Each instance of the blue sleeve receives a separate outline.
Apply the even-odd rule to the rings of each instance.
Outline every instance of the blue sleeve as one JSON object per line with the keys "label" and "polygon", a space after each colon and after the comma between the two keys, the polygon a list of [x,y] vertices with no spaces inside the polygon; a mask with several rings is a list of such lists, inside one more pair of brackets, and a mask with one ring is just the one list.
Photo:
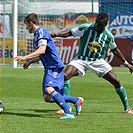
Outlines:
{"label": "blue sleeve", "polygon": [[48,41],[50,37],[50,35],[48,31],[44,29],[40,29],[38,35],[38,40],[42,39],[46,39]]}

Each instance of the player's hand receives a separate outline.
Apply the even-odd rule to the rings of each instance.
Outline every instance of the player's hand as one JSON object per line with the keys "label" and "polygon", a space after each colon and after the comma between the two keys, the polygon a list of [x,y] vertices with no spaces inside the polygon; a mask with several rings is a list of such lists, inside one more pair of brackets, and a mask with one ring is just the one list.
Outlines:
{"label": "player's hand", "polygon": [[29,61],[28,61],[24,63],[23,67],[24,69],[28,69],[29,65],[30,67],[31,62]]}
{"label": "player's hand", "polygon": [[133,70],[133,65],[129,64],[125,65],[128,67],[131,74],[132,74]]}
{"label": "player's hand", "polygon": [[56,33],[53,33],[52,31],[51,36],[51,37],[55,38],[56,37]]}
{"label": "player's hand", "polygon": [[16,56],[14,59],[14,60],[19,62],[20,61],[25,61],[26,60],[25,56]]}

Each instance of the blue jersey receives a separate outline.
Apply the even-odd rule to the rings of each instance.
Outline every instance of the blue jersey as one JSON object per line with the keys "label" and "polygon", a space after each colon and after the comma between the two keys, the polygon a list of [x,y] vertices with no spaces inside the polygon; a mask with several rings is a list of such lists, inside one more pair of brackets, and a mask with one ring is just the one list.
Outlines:
{"label": "blue jersey", "polygon": [[57,50],[53,40],[51,36],[48,31],[43,28],[38,28],[34,34],[33,45],[35,50],[38,49],[39,45],[39,40],[43,39],[47,40],[47,45],[45,53],[39,56],[42,63],[45,69],[45,71],[46,71],[51,68],[63,68],[64,66],[60,58]]}

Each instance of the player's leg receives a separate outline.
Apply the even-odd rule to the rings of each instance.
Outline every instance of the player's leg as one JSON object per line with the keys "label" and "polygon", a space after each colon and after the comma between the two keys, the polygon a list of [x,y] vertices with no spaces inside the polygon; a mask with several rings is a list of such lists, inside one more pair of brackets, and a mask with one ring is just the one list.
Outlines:
{"label": "player's leg", "polygon": [[[70,80],[65,80],[64,85],[64,95],[66,95],[70,96]],[[56,111],[56,114],[64,114],[64,110],[62,109],[58,109],[60,110]],[[67,105],[71,113],[72,109],[70,105],[70,102],[68,102]]]}
{"label": "player's leg", "polygon": [[[63,69],[53,70],[49,69],[51,70],[47,70],[49,71],[44,73],[46,74],[44,75],[42,88],[43,94],[45,97],[45,94],[49,94],[49,95],[57,105],[61,107],[64,111],[66,115],[62,118],[65,119],[70,118],[74,118],[74,117],[69,110],[69,109],[62,95],[63,95],[64,79],[64,73]],[[59,91],[61,92],[63,93],[59,93]],[[56,71],[56,76],[55,74]]]}
{"label": "player's leg", "polygon": [[[70,96],[70,80],[65,80],[64,83],[64,95],[66,95]],[[70,111],[71,107],[69,101],[67,104]]]}
{"label": "player's leg", "polygon": [[48,95],[49,93],[49,95],[58,106],[63,109],[66,115],[63,117],[64,119],[73,118],[74,118],[74,117],[69,110],[69,109],[62,95],[56,91],[53,87],[46,87],[45,90],[47,93]]}
{"label": "player's leg", "polygon": [[[73,67],[75,66],[69,65],[65,68],[64,77],[65,80],[64,85],[64,95],[66,95],[70,96],[70,80],[69,79],[74,76],[77,76],[78,75],[78,71],[77,68]],[[56,110],[56,114],[63,114],[64,112],[65,111],[61,109],[57,111]],[[67,104],[70,111],[71,111],[71,107],[69,101]]]}
{"label": "player's leg", "polygon": [[[71,77],[76,76],[79,74],[78,69],[73,65],[69,64],[65,69],[64,73],[64,77],[65,81],[70,79]],[[72,63],[71,61],[70,63]]]}
{"label": "player's leg", "polygon": [[133,114],[132,110],[129,108],[127,96],[125,88],[123,87],[113,71],[111,65],[106,62],[106,61],[102,59],[97,61],[89,63],[88,64],[87,69],[88,69],[97,75],[97,76],[102,77],[106,80],[110,82],[114,87],[122,102],[124,107],[124,110],[131,114]]}
{"label": "player's leg", "polygon": [[69,102],[74,104],[76,109],[76,115],[80,114],[82,107],[82,103],[83,105],[84,99],[81,97],[76,97],[64,95],[63,97],[65,101],[65,102]]}
{"label": "player's leg", "polygon": [[124,110],[128,113],[133,114],[133,112],[130,108],[128,104],[128,100],[126,92],[126,89],[122,86],[120,82],[113,71],[112,69],[111,71],[110,71],[103,76],[103,78],[110,82],[115,88],[115,89],[121,100],[123,104],[124,108]]}
{"label": "player's leg", "polygon": [[[70,79],[71,77],[76,76],[77,76],[83,72],[84,73],[86,73],[82,71],[84,71],[84,68],[78,59],[75,59],[71,61],[65,69],[64,77],[65,81]],[[80,112],[82,107],[82,102],[83,104],[84,99],[80,97],[78,99],[74,97],[69,96],[65,95],[67,96],[64,95],[64,98],[66,102],[70,102],[74,104],[76,108],[76,114],[77,116]],[[82,72],[80,72],[81,69]]]}
{"label": "player's leg", "polygon": [[70,114],[71,114],[71,113],[68,108],[66,103],[62,95],[56,91],[53,87],[46,87],[45,90],[54,101],[55,102],[66,112],[64,113]]}

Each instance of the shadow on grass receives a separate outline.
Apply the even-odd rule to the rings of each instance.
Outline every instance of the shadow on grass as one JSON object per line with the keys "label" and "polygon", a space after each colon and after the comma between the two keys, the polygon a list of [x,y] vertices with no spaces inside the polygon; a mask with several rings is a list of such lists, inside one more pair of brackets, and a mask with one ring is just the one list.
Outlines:
{"label": "shadow on grass", "polygon": [[121,114],[125,112],[115,112],[111,111],[113,112],[109,111],[111,112],[107,111],[91,111],[89,112],[85,112],[83,113],[90,114]]}
{"label": "shadow on grass", "polygon": [[[1,114],[6,115],[13,115],[27,117],[34,117],[49,118],[54,118],[58,116],[55,114],[55,112],[57,110],[42,110],[28,109],[11,109],[9,110],[10,109],[6,110]],[[29,113],[29,112],[33,112],[34,113]],[[20,112],[24,111],[23,112],[23,113]],[[40,113],[42,114],[37,114]],[[16,112],[17,111],[19,112]]]}

